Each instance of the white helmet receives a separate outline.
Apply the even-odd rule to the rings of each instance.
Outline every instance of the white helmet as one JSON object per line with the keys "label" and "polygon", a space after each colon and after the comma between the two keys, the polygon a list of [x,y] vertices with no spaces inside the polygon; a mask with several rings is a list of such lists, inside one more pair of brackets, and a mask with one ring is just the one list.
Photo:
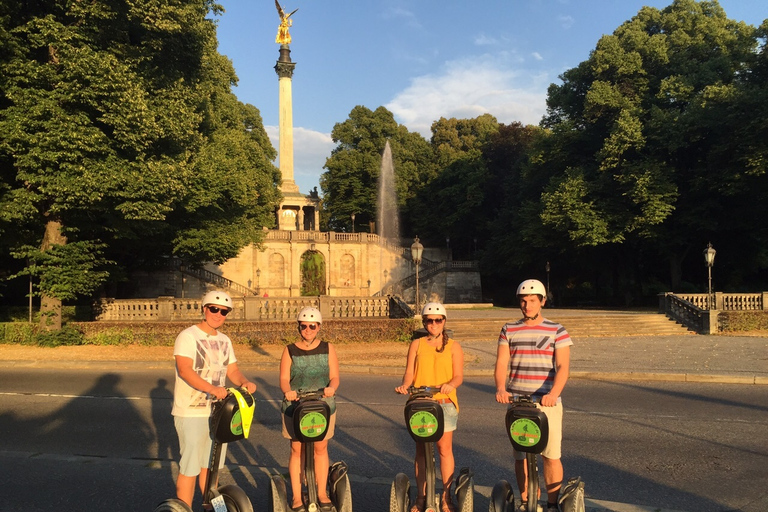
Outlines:
{"label": "white helmet", "polygon": [[297,320],[299,322],[315,322],[321,325],[322,321],[322,316],[320,312],[317,308],[313,307],[305,307],[299,312]]}
{"label": "white helmet", "polygon": [[233,309],[233,302],[231,297],[226,292],[218,290],[214,290],[206,293],[202,299],[202,307],[204,308],[209,305],[221,306],[229,309]]}
{"label": "white helmet", "polygon": [[422,316],[431,315],[441,315],[447,319],[447,313],[445,307],[441,303],[435,302],[429,302],[423,307],[422,312]]}
{"label": "white helmet", "polygon": [[516,295],[531,295],[535,294],[540,295],[543,297],[546,297],[546,291],[543,283],[538,280],[534,279],[530,279],[524,281],[518,286]]}

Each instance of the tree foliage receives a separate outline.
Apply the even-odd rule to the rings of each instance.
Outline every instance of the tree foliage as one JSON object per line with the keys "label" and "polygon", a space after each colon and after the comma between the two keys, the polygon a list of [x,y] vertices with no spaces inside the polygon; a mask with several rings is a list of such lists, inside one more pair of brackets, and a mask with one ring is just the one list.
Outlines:
{"label": "tree foliage", "polygon": [[426,140],[419,133],[409,132],[406,127],[397,123],[392,113],[382,106],[373,111],[363,106],[357,106],[351,110],[348,120],[335,125],[331,135],[336,146],[324,167],[327,171],[320,177],[320,185],[323,192],[324,224],[327,229],[340,231],[345,230],[351,231],[351,215],[356,214],[355,224],[364,224],[376,221],[377,209],[378,180],[380,175],[382,155],[386,142],[389,141],[393,156],[398,203],[401,207],[434,174],[431,150]]}
{"label": "tree foliage", "polygon": [[[275,156],[256,108],[239,102],[230,90],[237,80],[230,61],[218,54],[214,21],[206,16],[222,12],[220,6],[209,0],[185,0],[168,4],[144,0],[128,3],[112,1],[68,2],[54,0],[43,2],[10,2],[0,6],[1,53],[0,58],[0,235],[4,246],[33,262],[27,272],[42,276],[39,292],[55,299],[70,299],[75,295],[91,293],[110,274],[93,270],[81,284],[61,277],[82,271],[85,261],[97,265],[110,258],[123,267],[141,264],[157,256],[175,254],[192,262],[221,261],[236,255],[242,246],[261,240],[261,226],[271,225],[272,211],[278,199],[279,172],[271,163]],[[55,245],[68,245],[46,255],[40,239],[47,230],[60,230],[47,238]],[[48,268],[53,263],[63,266],[60,273]]]}

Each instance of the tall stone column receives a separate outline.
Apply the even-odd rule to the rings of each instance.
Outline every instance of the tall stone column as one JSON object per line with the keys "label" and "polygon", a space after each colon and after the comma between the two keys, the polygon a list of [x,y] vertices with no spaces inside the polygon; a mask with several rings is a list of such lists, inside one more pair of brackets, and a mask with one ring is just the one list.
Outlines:
{"label": "tall stone column", "polygon": [[279,78],[279,167],[282,177],[282,192],[298,192],[299,189],[294,180],[292,99],[292,76],[296,64],[291,61],[290,54],[290,48],[288,44],[281,44],[279,52],[280,56],[274,68]]}

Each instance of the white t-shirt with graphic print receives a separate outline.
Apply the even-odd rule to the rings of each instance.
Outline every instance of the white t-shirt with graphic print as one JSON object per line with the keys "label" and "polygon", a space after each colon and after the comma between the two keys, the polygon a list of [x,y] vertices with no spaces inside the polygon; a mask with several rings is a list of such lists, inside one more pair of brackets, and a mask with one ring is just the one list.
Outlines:
{"label": "white t-shirt with graphic print", "polygon": [[[231,341],[229,337],[218,331],[216,335],[209,335],[196,326],[191,326],[180,333],[176,339],[174,349],[174,356],[182,356],[192,359],[194,371],[203,379],[216,386],[226,386],[227,365],[236,362]],[[206,393],[194,389],[179,376],[177,368],[174,390],[174,401],[172,411],[172,416],[189,417],[209,417],[211,409],[211,397]]]}

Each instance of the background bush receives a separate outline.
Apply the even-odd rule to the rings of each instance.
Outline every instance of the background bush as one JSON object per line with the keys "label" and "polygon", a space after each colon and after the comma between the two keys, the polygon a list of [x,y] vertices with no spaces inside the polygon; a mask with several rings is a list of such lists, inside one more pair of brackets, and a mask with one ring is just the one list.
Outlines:
{"label": "background bush", "polygon": [[[48,333],[38,333],[37,325],[24,322],[0,323],[0,342],[53,347],[63,345],[125,345],[136,344],[148,346],[172,346],[179,332],[190,326],[190,322],[138,322],[134,323],[70,322],[62,330]],[[324,323],[320,336],[322,340],[338,344],[357,342],[409,342],[414,325],[413,319],[368,319],[364,320],[335,320]],[[222,330],[235,343],[256,346],[268,344],[287,344],[300,340],[296,322],[235,322],[226,323]]]}

